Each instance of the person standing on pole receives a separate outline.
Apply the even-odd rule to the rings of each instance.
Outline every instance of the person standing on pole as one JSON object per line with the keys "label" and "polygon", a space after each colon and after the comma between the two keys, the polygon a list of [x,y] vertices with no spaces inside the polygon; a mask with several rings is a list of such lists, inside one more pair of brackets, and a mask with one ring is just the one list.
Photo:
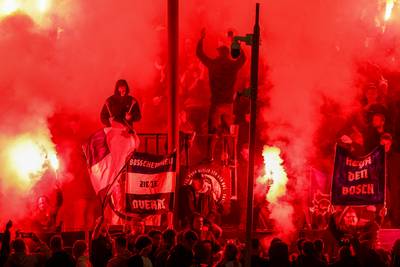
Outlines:
{"label": "person standing on pole", "polygon": [[[234,86],[236,81],[238,71],[244,64],[246,60],[245,53],[241,51],[239,58],[234,61],[230,56],[230,49],[226,46],[221,46],[217,48],[218,54],[217,58],[211,58],[206,55],[203,49],[203,42],[206,35],[205,28],[201,32],[201,37],[197,44],[196,55],[208,70],[209,78],[209,82],[211,93],[211,102],[209,110],[208,123],[208,134],[216,134],[218,128],[223,129],[225,133],[229,133],[229,128],[233,121]],[[214,137],[210,139],[208,151],[208,158],[211,162],[213,159],[214,149],[216,141]]]}

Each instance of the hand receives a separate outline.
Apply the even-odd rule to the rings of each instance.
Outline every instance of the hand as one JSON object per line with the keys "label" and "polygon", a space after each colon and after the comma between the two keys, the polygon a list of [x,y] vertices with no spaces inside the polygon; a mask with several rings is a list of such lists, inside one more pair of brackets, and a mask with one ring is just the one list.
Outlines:
{"label": "hand", "polygon": [[125,119],[128,121],[130,121],[132,119],[132,115],[131,114],[127,112],[125,115]]}
{"label": "hand", "polygon": [[114,119],[114,117],[110,117],[109,120],[109,121],[112,126]]}
{"label": "hand", "polygon": [[206,31],[205,28],[202,28],[201,33],[201,39],[204,39],[206,35]]}
{"label": "hand", "polygon": [[11,229],[12,225],[13,224],[11,220],[9,220],[6,225],[6,230],[7,230]]}

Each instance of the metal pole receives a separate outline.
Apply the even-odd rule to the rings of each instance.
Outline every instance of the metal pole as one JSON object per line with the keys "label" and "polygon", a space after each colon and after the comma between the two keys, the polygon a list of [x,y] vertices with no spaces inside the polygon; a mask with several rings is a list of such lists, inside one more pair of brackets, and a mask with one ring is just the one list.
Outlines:
{"label": "metal pole", "polygon": [[177,227],[177,215],[176,211],[177,203],[177,193],[179,189],[179,135],[177,121],[177,109],[178,111],[177,103],[178,81],[178,63],[179,31],[179,0],[168,0],[168,152],[171,153],[175,150],[177,154],[176,171],[176,184],[174,205],[175,209],[174,223]]}
{"label": "metal pole", "polygon": [[246,260],[246,267],[251,267],[251,246],[253,223],[253,198],[254,176],[254,164],[255,146],[256,132],[257,106],[258,84],[259,43],[260,32],[259,21],[259,9],[260,5],[258,2],[256,5],[256,12],[255,23],[253,31],[251,55],[251,85],[250,108],[250,116],[249,139],[249,159],[248,168],[247,201],[246,236],[247,251]]}

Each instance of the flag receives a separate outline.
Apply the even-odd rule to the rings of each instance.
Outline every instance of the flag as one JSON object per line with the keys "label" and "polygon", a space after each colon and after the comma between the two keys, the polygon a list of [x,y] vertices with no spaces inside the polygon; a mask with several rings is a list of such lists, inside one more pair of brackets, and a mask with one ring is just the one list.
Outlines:
{"label": "flag", "polygon": [[332,189],[331,193],[332,197],[332,204],[337,205],[366,205],[383,204],[385,195],[385,152],[383,146],[379,146],[366,156],[360,157],[353,157],[347,150],[340,146],[337,146],[336,151],[332,184]]}
{"label": "flag", "polygon": [[83,146],[84,153],[86,158],[89,169],[89,172],[93,188],[97,194],[103,189],[110,185],[117,174],[124,166],[128,155],[134,151],[139,145],[139,140],[136,134],[128,133],[125,128],[108,127],[108,128],[101,129],[94,133]]}
{"label": "flag", "polygon": [[126,212],[131,214],[150,215],[166,213],[173,210],[173,206],[174,194],[176,182],[176,153],[163,156],[164,155],[154,155],[146,153],[135,152],[130,158],[128,162],[127,171],[126,200]]}

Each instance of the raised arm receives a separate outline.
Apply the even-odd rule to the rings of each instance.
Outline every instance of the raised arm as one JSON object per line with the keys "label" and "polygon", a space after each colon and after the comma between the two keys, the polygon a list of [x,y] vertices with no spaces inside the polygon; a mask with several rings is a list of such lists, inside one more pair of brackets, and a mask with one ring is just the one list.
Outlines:
{"label": "raised arm", "polygon": [[201,33],[201,37],[197,44],[196,50],[196,54],[199,59],[205,66],[209,66],[212,60],[212,59],[207,56],[204,52],[203,46],[203,42],[205,37],[205,29],[203,29]]}

